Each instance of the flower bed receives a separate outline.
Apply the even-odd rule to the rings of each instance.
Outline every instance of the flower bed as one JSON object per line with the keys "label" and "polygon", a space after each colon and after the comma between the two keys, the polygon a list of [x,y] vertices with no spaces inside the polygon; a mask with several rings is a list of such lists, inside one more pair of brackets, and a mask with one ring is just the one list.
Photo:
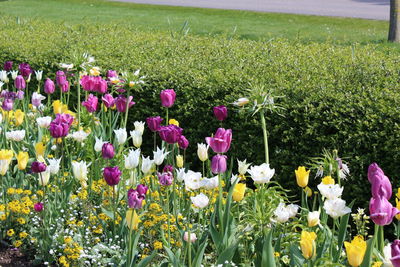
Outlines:
{"label": "flower bed", "polygon": [[[33,71],[29,64],[23,63],[16,68],[9,60],[0,73],[1,101],[1,126],[0,171],[2,188],[0,202],[0,235],[2,242],[34,256],[37,263],[52,264],[63,266],[158,266],[171,264],[175,266],[235,266],[244,265],[267,266],[318,266],[329,264],[359,266],[378,266],[383,263],[399,266],[400,241],[396,240],[390,245],[384,238],[384,226],[390,224],[399,211],[389,201],[392,195],[391,182],[376,163],[371,164],[368,171],[368,179],[371,184],[370,216],[375,226],[374,236],[369,235],[369,218],[362,208],[350,216],[354,204],[341,199],[344,189],[341,182],[349,175],[349,168],[338,156],[336,151],[323,153],[322,157],[313,159],[307,170],[303,165],[292,173],[301,193],[300,201],[288,196],[287,191],[274,180],[276,174],[270,159],[266,114],[279,114],[283,109],[280,97],[262,87],[254,87],[234,103],[235,109],[258,117],[263,133],[263,149],[264,163],[257,165],[230,156],[231,143],[235,141],[235,131],[223,128],[230,113],[225,105],[216,106],[212,110],[221,127],[204,137],[204,143],[197,144],[197,157],[201,163],[199,169],[191,169],[187,153],[191,138],[169,110],[180,101],[173,89],[162,90],[159,95],[164,114],[136,121],[130,121],[129,112],[136,107],[135,96],[146,83],[146,76],[139,71],[119,73],[111,70],[104,73],[94,65],[94,59],[87,54],[75,54],[72,64],[61,64],[54,77],[43,79],[43,71]],[[151,155],[143,155],[143,135],[146,130],[152,135]],[[320,181],[317,188],[309,188],[310,170]],[[233,161],[238,161],[238,170],[233,169]],[[35,87],[31,82],[35,78]]]}

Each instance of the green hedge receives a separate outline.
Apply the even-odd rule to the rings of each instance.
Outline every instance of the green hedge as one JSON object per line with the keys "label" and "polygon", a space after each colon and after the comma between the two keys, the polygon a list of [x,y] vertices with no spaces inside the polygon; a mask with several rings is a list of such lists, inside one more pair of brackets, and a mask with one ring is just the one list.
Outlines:
{"label": "green hedge", "polygon": [[231,107],[228,120],[223,126],[233,128],[233,145],[231,155],[242,159],[246,158],[255,163],[261,163],[263,158],[261,129],[256,118],[237,113],[230,104],[239,97],[245,96],[245,90],[250,84],[261,84],[285,96],[280,102],[286,109],[283,113],[284,117],[269,115],[267,120],[270,136],[272,166],[276,168],[282,186],[295,189],[294,170],[298,165],[306,164],[310,157],[320,155],[323,149],[339,149],[339,154],[347,158],[353,175],[345,190],[348,199],[355,197],[361,202],[369,199],[369,187],[366,177],[367,164],[375,161],[380,164],[397,186],[400,170],[399,158],[400,128],[399,53],[393,49],[381,48],[377,45],[337,46],[333,44],[302,44],[279,40],[261,42],[175,35],[160,33],[144,33],[119,25],[90,25],[72,26],[34,21],[18,22],[4,19],[0,23],[0,63],[10,59],[19,62],[26,61],[52,75],[57,69],[56,63],[68,60],[75,51],[88,52],[96,57],[99,67],[121,70],[141,68],[147,76],[147,84],[142,92],[134,96],[137,105],[133,109],[131,121],[153,115],[163,115],[158,96],[161,89],[174,88],[177,93],[177,101],[170,114],[179,121],[191,143],[189,154],[196,164],[195,150],[197,142],[204,142],[204,138],[214,132],[219,124],[212,116],[212,107],[221,103]]}

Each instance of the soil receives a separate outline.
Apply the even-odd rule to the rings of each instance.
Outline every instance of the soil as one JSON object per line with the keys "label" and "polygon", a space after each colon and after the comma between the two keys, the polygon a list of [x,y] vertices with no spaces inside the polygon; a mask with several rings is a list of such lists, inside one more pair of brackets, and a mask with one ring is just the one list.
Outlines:
{"label": "soil", "polygon": [[33,265],[30,259],[21,253],[18,249],[12,248],[7,248],[5,247],[0,245],[0,267],[28,267],[33,266]]}

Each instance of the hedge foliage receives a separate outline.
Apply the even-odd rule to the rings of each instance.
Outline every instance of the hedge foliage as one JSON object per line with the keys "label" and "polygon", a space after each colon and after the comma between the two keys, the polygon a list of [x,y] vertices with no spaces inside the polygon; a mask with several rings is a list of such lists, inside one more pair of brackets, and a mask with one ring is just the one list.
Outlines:
{"label": "hedge foliage", "polygon": [[[279,102],[285,109],[282,117],[275,114],[268,115],[267,120],[270,135],[271,165],[276,168],[279,179],[283,186],[295,189],[294,168],[309,162],[309,157],[319,156],[323,149],[339,149],[339,154],[347,159],[352,175],[345,190],[348,199],[354,197],[366,201],[370,198],[366,173],[368,164],[375,161],[379,163],[393,181],[399,187],[400,167],[400,125],[399,56],[398,52],[373,45],[337,46],[333,44],[304,44],[280,40],[273,40],[261,42],[219,38],[196,37],[162,33],[145,33],[120,25],[82,25],[74,26],[36,21],[15,22],[9,18],[0,22],[0,63],[6,60],[25,61],[53,76],[59,62],[67,62],[73,53],[86,51],[95,56],[99,67],[121,70],[134,70],[140,67],[147,76],[147,85],[134,97],[137,103],[132,112],[131,121],[153,115],[165,115],[160,107],[158,95],[161,89],[174,88],[177,93],[177,101],[170,113],[179,121],[191,143],[189,157],[195,158],[196,144],[215,131],[219,124],[212,116],[212,106],[222,104],[231,106],[229,118],[223,126],[233,128],[234,138],[231,155],[240,159],[248,158],[256,164],[263,161],[262,132],[257,118],[237,113],[230,104],[239,97],[245,96],[245,90],[253,84],[261,85],[275,90],[276,94],[285,95]],[[314,185],[320,181],[311,181]]]}

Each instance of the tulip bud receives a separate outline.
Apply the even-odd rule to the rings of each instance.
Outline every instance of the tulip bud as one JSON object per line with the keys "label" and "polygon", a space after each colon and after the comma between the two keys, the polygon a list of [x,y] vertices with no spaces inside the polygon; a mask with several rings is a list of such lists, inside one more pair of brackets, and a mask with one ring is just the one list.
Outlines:
{"label": "tulip bud", "polygon": [[44,206],[45,205],[41,202],[37,202],[39,203],[35,203],[34,206],[34,210],[37,212],[41,212],[43,210]]}
{"label": "tulip bud", "polygon": [[51,79],[47,78],[44,84],[44,89],[45,93],[49,94],[53,94],[55,91],[55,85],[53,81]]}
{"label": "tulip bud", "polygon": [[211,168],[213,173],[217,174],[218,173],[223,173],[226,171],[227,167],[227,156],[218,154],[212,158]]}
{"label": "tulip bud", "polygon": [[319,216],[320,218],[320,213],[319,211],[315,211],[313,212],[309,212],[307,217],[308,225],[309,227],[313,227],[319,224],[320,222]]}
{"label": "tulip bud", "polygon": [[7,61],[4,63],[4,67],[3,67],[5,71],[11,71],[13,66],[13,61]]}
{"label": "tulip bud", "polygon": [[162,106],[167,108],[171,107],[174,103],[176,98],[176,94],[174,90],[172,89],[165,89],[167,90],[162,90],[160,94],[160,98],[161,100]]}
{"label": "tulip bud", "polygon": [[306,187],[308,183],[310,170],[306,171],[306,168],[303,166],[299,166],[297,170],[295,170],[296,179],[298,186],[302,187],[302,188]]}
{"label": "tulip bud", "polygon": [[344,242],[344,245],[346,249],[346,251],[348,262],[352,267],[357,267],[361,265],[363,261],[365,253],[367,248],[367,244],[364,240],[362,236],[357,236],[350,242]]}
{"label": "tulip bud", "polygon": [[190,233],[190,239],[189,237],[189,233],[187,232],[185,232],[184,235],[184,241],[188,242],[193,243],[197,240],[197,237],[195,233]]}
{"label": "tulip bud", "polygon": [[46,166],[45,164],[41,162],[36,161],[32,163],[31,168],[32,172],[35,173],[40,173],[46,171]]}
{"label": "tulip bud", "polygon": [[60,70],[56,72],[56,82],[59,87],[62,87],[67,81],[65,73],[62,71]]}
{"label": "tulip bud", "polygon": [[135,147],[140,148],[140,147],[142,144],[142,135],[139,131],[133,130],[134,131],[130,131],[130,134],[132,138],[133,143]]}
{"label": "tulip bud", "polygon": [[102,147],[102,157],[105,159],[111,159],[113,158],[115,154],[113,145],[110,143],[104,143]]}
{"label": "tulip bud", "polygon": [[157,132],[160,128],[161,124],[163,120],[160,116],[156,116],[158,117],[150,117],[146,119],[146,121],[147,125],[152,132]]}
{"label": "tulip bud", "polygon": [[197,154],[200,160],[204,162],[205,161],[208,159],[208,146],[207,146],[204,144],[197,144],[198,146]]}
{"label": "tulip bud", "polygon": [[226,107],[227,106],[221,105],[213,108],[214,116],[215,114],[216,119],[220,121],[224,121],[227,117],[228,115],[228,111]]}
{"label": "tulip bud", "polygon": [[315,240],[317,237],[318,236],[314,233],[316,232],[308,232],[303,230],[301,234],[301,236],[300,245],[303,256],[305,259],[309,259],[313,257],[316,253],[316,249]]}
{"label": "tulip bud", "polygon": [[184,164],[183,156],[181,155],[177,155],[176,158],[176,164],[178,168],[183,168]]}
{"label": "tulip bud", "polygon": [[189,146],[189,142],[186,138],[185,136],[181,135],[180,140],[179,138],[178,144],[180,148],[185,150]]}
{"label": "tulip bud", "polygon": [[104,168],[103,175],[104,178],[108,185],[113,186],[117,185],[119,183],[122,172],[119,170],[118,166],[114,166],[116,167],[108,167]]}
{"label": "tulip bud", "polygon": [[14,83],[15,88],[19,90],[22,90],[26,88],[26,83],[24,77],[22,75],[18,75],[15,80]]}

